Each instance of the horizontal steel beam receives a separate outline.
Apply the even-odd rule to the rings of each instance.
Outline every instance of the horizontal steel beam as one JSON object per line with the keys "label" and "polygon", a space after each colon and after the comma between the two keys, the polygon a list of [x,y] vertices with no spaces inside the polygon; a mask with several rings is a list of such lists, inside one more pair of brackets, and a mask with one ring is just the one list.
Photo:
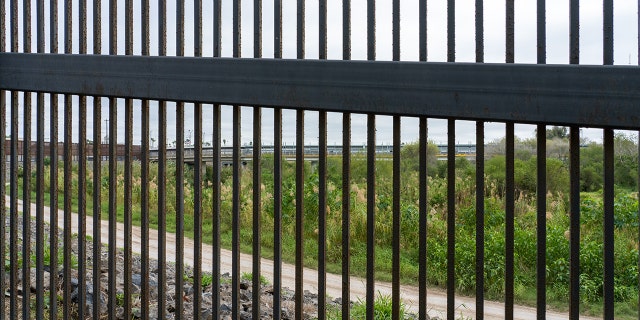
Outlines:
{"label": "horizontal steel beam", "polygon": [[640,68],[633,66],[601,66],[445,63],[252,59],[86,55],[68,55],[0,53],[0,89],[161,100],[245,105],[274,106],[360,113],[393,114],[493,121],[508,121],[636,129],[640,127]]}

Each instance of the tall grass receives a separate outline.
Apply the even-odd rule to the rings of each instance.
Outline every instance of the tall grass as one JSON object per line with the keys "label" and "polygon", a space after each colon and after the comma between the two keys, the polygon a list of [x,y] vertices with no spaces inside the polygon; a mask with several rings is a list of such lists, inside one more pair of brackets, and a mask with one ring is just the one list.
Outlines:
{"label": "tall grass", "polygon": [[[619,189],[615,199],[615,299],[619,318],[635,312],[638,298],[638,245],[638,194]],[[569,216],[567,195],[559,187],[547,193],[547,294],[550,306],[564,311],[568,306],[569,258]],[[602,192],[581,194],[581,308],[585,314],[597,314],[601,311],[602,291]],[[476,220],[474,171],[463,163],[458,168],[455,181],[456,223],[456,289],[458,293],[472,295],[475,291],[475,250]],[[502,177],[486,176],[485,181],[485,292],[487,299],[503,299],[505,264],[505,203]],[[167,212],[158,213],[158,166],[150,164],[150,225],[156,228],[158,214],[166,215],[168,232],[175,232],[175,189],[184,188],[185,234],[193,237],[194,188],[202,188],[202,198],[204,242],[212,242],[213,195],[212,168],[207,168],[203,186],[193,186],[194,171],[186,167],[184,185],[176,186],[174,163],[167,165]],[[534,193],[518,188],[515,201],[515,297],[518,304],[535,305],[536,231],[536,202]],[[444,177],[433,175],[428,178],[428,200],[427,276],[430,286],[446,287],[447,253],[447,183]],[[417,285],[419,248],[418,240],[419,220],[418,173],[403,161],[401,177],[401,283]],[[376,277],[380,280],[391,281],[392,197],[393,191],[391,161],[376,161],[376,219],[375,223]],[[366,276],[366,234],[367,217],[366,160],[353,156],[350,189],[351,202],[350,213],[351,269],[354,275]],[[342,255],[342,184],[341,157],[329,157],[328,163],[326,222],[327,242],[326,261],[330,272],[340,272]],[[305,163],[303,204],[305,221],[304,230],[305,266],[317,267],[318,207],[318,174],[315,165]],[[282,194],[282,217],[283,255],[285,261],[294,262],[296,197],[294,164],[286,161],[283,165]],[[265,257],[273,257],[274,208],[273,157],[264,156],[262,167],[261,196],[262,252]],[[241,170],[240,204],[241,250],[251,253],[253,212],[252,203],[252,167],[250,163]],[[221,174],[221,238],[224,246],[230,249],[231,239],[232,181],[230,168],[223,168]],[[103,218],[108,219],[108,193],[116,191],[118,202],[118,220],[123,220],[124,167],[120,162],[116,175],[117,186],[109,186],[109,171],[104,168],[100,177]],[[140,224],[141,183],[141,164],[133,163],[133,201],[134,223]],[[92,171],[86,176],[88,209],[91,214]],[[73,187],[77,188],[77,168],[73,167]],[[58,187],[62,192],[63,175],[60,171]],[[49,184],[47,171],[44,183]]]}

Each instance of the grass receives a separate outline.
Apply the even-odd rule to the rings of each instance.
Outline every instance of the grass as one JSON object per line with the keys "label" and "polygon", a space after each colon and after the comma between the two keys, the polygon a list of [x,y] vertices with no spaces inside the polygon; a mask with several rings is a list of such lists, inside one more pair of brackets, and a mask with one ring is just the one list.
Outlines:
{"label": "grass", "polygon": [[[547,235],[548,303],[554,309],[564,311],[568,308],[566,285],[568,277],[568,242],[565,233],[568,228],[568,198],[564,192],[548,193]],[[462,170],[456,180],[456,293],[472,295],[475,291],[475,185],[471,172],[466,180]],[[524,191],[516,195],[516,280],[515,293],[516,303],[534,306],[536,301],[535,286],[535,196]],[[502,300],[504,265],[504,195],[500,185],[488,178],[485,203],[485,266],[486,298]],[[446,180],[439,177],[429,177],[428,279],[430,286],[445,287],[446,274]],[[637,279],[637,247],[633,247],[637,236],[637,194],[625,190],[618,190],[616,197],[616,267],[616,279]],[[391,281],[391,226],[391,193],[389,161],[378,161],[376,165],[376,280]],[[417,176],[414,171],[402,172],[402,194],[401,283],[415,285],[418,275],[417,224]],[[364,276],[366,271],[366,179],[365,160],[354,157],[352,161],[351,208],[351,269],[354,275]],[[586,192],[581,194],[582,240],[583,271],[596,270],[587,275],[597,283],[602,264],[597,243],[601,242],[602,192]],[[327,271],[341,273],[341,171],[339,158],[329,161],[327,221]],[[305,165],[304,204],[305,225],[304,238],[305,267],[317,268],[318,249],[317,234],[318,177],[312,166]],[[295,261],[295,196],[294,166],[285,162],[283,166],[282,235],[283,261],[291,263]],[[261,255],[266,258],[273,258],[273,178],[268,157],[263,166]],[[248,167],[241,172],[240,208],[240,247],[242,252],[252,253],[252,170]],[[110,214],[117,214],[117,221],[124,222],[123,167],[120,163],[116,172],[118,187],[110,189],[105,166],[101,180],[101,215],[106,221]],[[229,168],[222,171],[220,242],[224,248],[231,249],[231,183]],[[631,285],[620,285],[616,305],[616,318],[633,317],[638,313],[636,282]],[[184,235],[193,239],[194,190],[192,170],[186,166],[184,187],[185,194]],[[203,238],[205,243],[212,243],[212,209],[213,189],[208,171],[202,191],[203,217]],[[167,210],[164,215],[168,232],[176,232],[174,168],[170,163],[167,167]],[[583,282],[584,299],[581,303],[581,311],[589,316],[601,314],[601,294]],[[141,225],[140,195],[141,191],[140,164],[134,163],[132,218],[134,225]],[[150,228],[158,228],[157,166],[152,165],[150,177]],[[87,182],[86,211],[88,215],[94,214],[90,178]],[[109,192],[116,192],[117,207],[109,208]],[[70,197],[72,211],[78,212],[77,197]],[[57,198],[61,209],[64,199],[62,193]],[[49,194],[45,192],[45,203],[49,205]],[[77,172],[72,185],[77,186]]]}
{"label": "grass", "polygon": [[[374,302],[374,319],[379,320],[392,320],[392,301],[391,296],[384,295],[379,292]],[[360,299],[353,304],[350,313],[350,319],[358,320],[362,320],[366,319],[366,302]],[[342,314],[340,306],[329,306],[327,312],[327,320],[338,320],[342,319]],[[406,307],[402,302],[400,305],[399,319],[405,319]]]}
{"label": "grass", "polygon": [[[48,238],[49,234],[45,234],[45,238],[43,242],[43,264],[46,266],[51,266],[51,251],[50,242]],[[64,250],[60,241],[56,256],[58,267],[62,266],[64,262]],[[8,272],[13,264],[10,259],[9,252],[9,248],[5,248],[4,270]],[[29,264],[31,268],[35,268],[37,257],[35,248],[30,251],[29,261],[30,260]],[[20,244],[17,252],[18,258],[16,265],[22,268],[23,259],[22,245]],[[72,269],[77,270],[79,262],[77,255],[71,255],[70,265]],[[72,241],[77,241],[78,237],[78,234],[72,234]],[[31,217],[32,223],[35,223],[35,219]],[[88,235],[87,238],[91,238]],[[33,242],[36,239],[32,239]]]}
{"label": "grass", "polygon": [[203,287],[207,287],[213,283],[213,275],[211,274],[203,274],[201,278],[201,286]]}
{"label": "grass", "polygon": [[[250,272],[245,272],[241,274],[241,279],[248,281],[252,281],[253,279],[253,274]],[[260,284],[264,286],[267,285],[269,285],[269,281],[262,275],[260,275]]]}

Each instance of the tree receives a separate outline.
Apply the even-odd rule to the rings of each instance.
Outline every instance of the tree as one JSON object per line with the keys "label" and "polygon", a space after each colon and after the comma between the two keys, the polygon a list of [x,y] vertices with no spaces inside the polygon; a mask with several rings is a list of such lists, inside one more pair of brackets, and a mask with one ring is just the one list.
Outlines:
{"label": "tree", "polygon": [[638,147],[636,143],[636,137],[632,135],[629,135],[619,132],[614,135],[614,152],[615,158],[614,173],[616,185],[628,188],[632,188],[636,186],[637,181],[638,163]]}
{"label": "tree", "polygon": [[596,191],[602,189],[603,179],[603,145],[593,142],[580,149],[580,178],[581,182],[580,185],[582,191]]}
{"label": "tree", "polygon": [[563,139],[568,139],[569,135],[568,128],[563,126],[554,126],[546,130],[546,136],[547,140],[551,140],[556,138]]}
{"label": "tree", "polygon": [[[406,165],[407,169],[416,171],[419,170],[419,142],[414,142],[412,143],[407,143],[401,147],[401,157]],[[427,147],[427,170],[431,172],[431,169],[435,168],[437,164],[437,155],[439,151],[435,143],[431,142],[428,142]]]}
{"label": "tree", "polygon": [[555,138],[547,141],[547,157],[552,158],[559,159],[567,163],[569,159],[569,141],[566,139]]}
{"label": "tree", "polygon": [[617,132],[614,136],[614,152],[616,156],[621,159],[626,156],[633,157],[637,158],[638,154],[638,148],[634,138],[637,138],[633,135],[628,135],[621,132]]}
{"label": "tree", "polygon": [[[638,147],[635,141],[635,136],[626,135],[622,133],[616,133],[614,137],[614,181],[616,186],[624,188],[635,188],[637,181],[638,159]],[[580,158],[580,166],[581,188],[584,191],[594,191],[601,190],[603,186],[604,166],[604,146],[600,143],[593,142],[581,147]]]}
{"label": "tree", "polygon": [[[514,139],[514,144],[515,158],[523,160],[527,160],[536,154],[536,139],[521,139],[516,136]],[[495,156],[504,155],[506,154],[506,138],[502,136],[502,138],[494,140],[488,143],[485,148],[485,155],[487,158],[491,158]]]}
{"label": "tree", "polygon": [[[526,160],[514,159],[514,181],[516,190],[524,192],[533,193],[537,191],[537,157],[534,156]],[[568,168],[561,160],[550,158],[546,158],[547,174],[547,191],[553,193],[562,192],[566,192],[569,184],[569,177]],[[490,159],[485,162],[485,172],[487,179],[497,187],[500,192],[504,192],[506,185],[506,157],[503,155],[499,155]]]}

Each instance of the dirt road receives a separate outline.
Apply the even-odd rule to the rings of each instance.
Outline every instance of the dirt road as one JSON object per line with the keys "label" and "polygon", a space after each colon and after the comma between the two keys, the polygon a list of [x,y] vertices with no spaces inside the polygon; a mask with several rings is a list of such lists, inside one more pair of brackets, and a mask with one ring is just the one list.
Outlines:
{"label": "dirt road", "polygon": [[[428,288],[428,305],[430,316],[446,317],[446,295],[444,291]],[[455,300],[456,310],[456,317],[475,318],[475,298],[458,296]],[[411,311],[417,312],[418,294],[418,288],[414,286],[402,285],[401,290],[401,298]],[[485,319],[504,319],[504,304],[492,301],[484,301]],[[351,299],[355,300],[359,298],[364,299],[366,291],[366,280],[358,277],[351,277]],[[327,294],[332,297],[341,297],[341,275],[327,274]],[[295,288],[295,269],[294,265],[284,263],[282,267],[282,281],[284,287]],[[317,293],[317,270],[304,268],[304,289]],[[536,308],[519,306],[515,306],[514,315],[515,319],[536,319]],[[202,247],[202,267],[204,271],[210,270],[213,262],[213,248],[205,243]],[[221,250],[220,263],[222,273],[231,272],[232,253],[228,250]],[[175,261],[174,254],[176,235],[168,232],[166,238],[167,257],[168,261]],[[262,259],[261,263],[262,267],[261,273],[273,284],[273,260]],[[150,258],[157,258],[158,248],[158,230],[150,230]],[[195,245],[191,239],[185,238],[185,264],[193,265],[193,249]],[[132,231],[133,237],[133,252],[141,253],[141,228],[134,226]],[[240,263],[242,272],[252,272],[252,256],[247,254],[241,254]],[[375,289],[385,295],[391,295],[391,283],[383,282],[376,282]],[[124,224],[117,223],[117,247],[124,247]],[[103,220],[101,224],[101,238],[104,244],[108,239],[108,221]],[[567,319],[569,315],[550,311],[547,311],[547,319]],[[93,235],[93,226],[92,217],[88,216],[86,220],[87,235]],[[72,226],[72,232],[77,232],[78,216],[73,213]],[[58,225],[63,226],[64,213],[61,209],[58,214]],[[45,207],[45,221],[49,221],[49,208]],[[35,216],[36,209],[35,204],[31,204],[31,213]],[[19,202],[19,210],[21,210],[21,202]]]}

